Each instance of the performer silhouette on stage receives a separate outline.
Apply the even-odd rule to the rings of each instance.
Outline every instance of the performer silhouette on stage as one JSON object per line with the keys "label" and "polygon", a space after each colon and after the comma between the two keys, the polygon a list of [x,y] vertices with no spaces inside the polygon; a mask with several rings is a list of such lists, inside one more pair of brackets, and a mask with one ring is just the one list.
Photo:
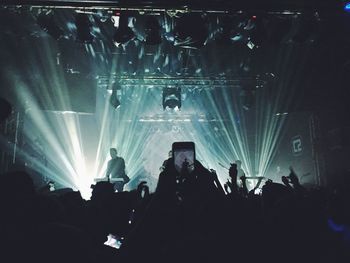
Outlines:
{"label": "performer silhouette on stage", "polygon": [[110,154],[112,158],[112,159],[108,161],[106,176],[108,179],[108,181],[114,184],[114,190],[118,190],[117,191],[122,193],[124,185],[128,183],[131,179],[126,175],[125,170],[125,162],[123,158],[118,156],[117,149],[113,148],[110,149]]}

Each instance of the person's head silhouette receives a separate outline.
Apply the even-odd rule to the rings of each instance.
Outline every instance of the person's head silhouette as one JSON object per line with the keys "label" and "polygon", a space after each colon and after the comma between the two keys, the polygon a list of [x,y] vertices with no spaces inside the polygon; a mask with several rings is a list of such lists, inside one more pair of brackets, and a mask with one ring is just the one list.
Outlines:
{"label": "person's head silhouette", "polygon": [[5,99],[4,98],[0,98],[0,122],[4,121],[7,117],[8,118],[12,111],[12,107],[10,103]]}
{"label": "person's head silhouette", "polygon": [[118,153],[116,148],[110,148],[110,155],[112,158],[116,158]]}

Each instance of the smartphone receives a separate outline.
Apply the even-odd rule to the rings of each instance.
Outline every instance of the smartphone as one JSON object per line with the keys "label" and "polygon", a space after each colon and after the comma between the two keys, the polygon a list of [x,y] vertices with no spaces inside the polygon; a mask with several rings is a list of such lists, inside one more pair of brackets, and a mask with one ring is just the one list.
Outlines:
{"label": "smartphone", "polygon": [[180,172],[185,162],[186,163],[187,161],[188,172],[190,173],[194,171],[195,161],[195,146],[194,142],[174,142],[172,145],[172,156],[174,163],[174,165],[177,171]]}
{"label": "smartphone", "polygon": [[108,240],[104,242],[105,245],[118,249],[120,248],[121,244],[122,244],[120,239],[119,239],[115,236],[112,234],[108,234],[107,239]]}

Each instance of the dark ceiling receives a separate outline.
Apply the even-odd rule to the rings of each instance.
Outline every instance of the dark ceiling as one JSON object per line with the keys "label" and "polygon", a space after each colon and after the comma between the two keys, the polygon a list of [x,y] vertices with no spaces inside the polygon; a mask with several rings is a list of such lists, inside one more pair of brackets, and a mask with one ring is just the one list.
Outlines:
{"label": "dark ceiling", "polygon": [[16,4],[39,5],[74,6],[94,6],[98,7],[107,6],[125,6],[132,7],[130,6],[147,7],[171,7],[188,6],[192,9],[197,9],[197,8],[217,10],[219,9],[230,10],[238,8],[252,8],[271,11],[272,10],[285,9],[294,10],[304,8],[315,8],[319,9],[323,8],[328,9],[338,9],[345,1],[340,0],[336,1],[332,0],[311,0],[307,1],[301,0],[234,0],[236,1],[228,0],[213,0],[209,1],[193,0],[137,0],[81,0],[3,0],[3,4]]}
{"label": "dark ceiling", "polygon": [[[348,109],[350,98],[346,81],[350,71],[349,56],[350,52],[349,37],[350,17],[341,8],[341,1],[291,1],[212,1],[208,4],[204,4],[200,1],[33,1],[7,1],[13,4],[0,7],[0,37],[1,93],[13,101],[10,94],[17,84],[9,76],[9,71],[34,88],[41,77],[50,78],[52,63],[70,79],[74,79],[78,76],[88,83],[93,79],[115,79],[125,85],[141,85],[147,86],[176,84],[208,88],[219,88],[223,86],[241,87],[245,85],[264,86],[271,88],[280,87],[285,90],[287,96],[292,90],[293,102],[288,110],[313,110],[334,109],[342,111]],[[111,17],[117,14],[135,18],[136,40],[129,41],[122,47],[116,47],[113,42],[116,32]],[[161,28],[161,42],[157,44],[146,43],[147,29],[145,25],[150,17],[156,18]],[[170,38],[176,35],[194,34],[195,44],[189,46],[177,44]],[[88,20],[90,39],[83,39],[84,33],[79,32],[79,16]],[[201,33],[206,34],[205,39],[201,42]],[[26,4],[19,6],[12,5],[15,3]]]}

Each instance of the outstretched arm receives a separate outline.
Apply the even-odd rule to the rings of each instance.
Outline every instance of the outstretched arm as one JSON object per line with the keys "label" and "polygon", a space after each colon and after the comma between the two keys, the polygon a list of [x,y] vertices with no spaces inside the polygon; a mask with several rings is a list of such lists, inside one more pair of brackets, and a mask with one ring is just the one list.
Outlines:
{"label": "outstretched arm", "polygon": [[218,178],[216,171],[214,169],[210,169],[210,171],[213,177],[213,179],[217,189],[218,189],[219,193],[225,195],[225,191],[222,186]]}

